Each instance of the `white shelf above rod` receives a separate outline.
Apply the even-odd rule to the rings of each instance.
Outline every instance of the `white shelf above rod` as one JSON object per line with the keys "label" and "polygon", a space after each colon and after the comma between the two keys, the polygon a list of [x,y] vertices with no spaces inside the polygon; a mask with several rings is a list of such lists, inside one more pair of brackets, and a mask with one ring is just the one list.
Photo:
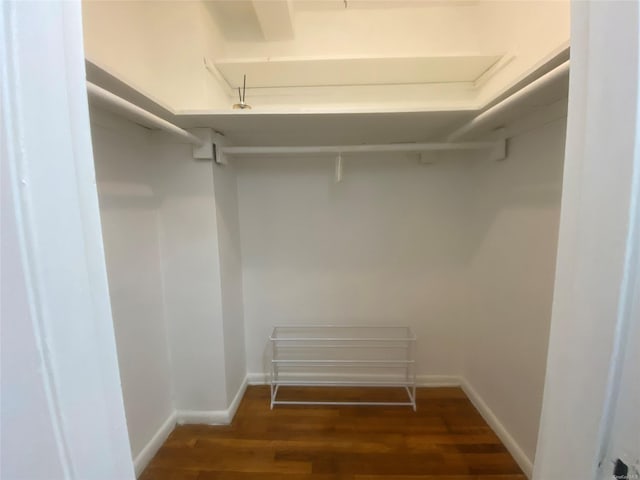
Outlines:
{"label": "white shelf above rod", "polygon": [[497,116],[531,96],[534,93],[569,75],[570,65],[570,60],[567,61],[532,82],[497,104],[483,112],[450,134],[447,138],[448,141],[455,141],[467,136],[474,131],[480,129]]}
{"label": "white shelf above rod", "polygon": [[413,152],[417,153],[429,151],[481,150],[482,149],[492,149],[496,147],[497,142],[431,142],[425,143],[385,144],[353,145],[323,146],[251,146],[247,147],[237,146],[227,146],[222,149],[224,154],[232,156],[269,155],[308,154],[322,153],[333,154],[379,152]]}
{"label": "white shelf above rod", "polygon": [[149,125],[164,131],[182,139],[188,143],[198,147],[202,147],[204,142],[196,136],[181,128],[106,90],[90,82],[87,82],[87,90],[89,98],[98,104],[103,105],[109,109],[118,111],[140,122],[145,125]]}

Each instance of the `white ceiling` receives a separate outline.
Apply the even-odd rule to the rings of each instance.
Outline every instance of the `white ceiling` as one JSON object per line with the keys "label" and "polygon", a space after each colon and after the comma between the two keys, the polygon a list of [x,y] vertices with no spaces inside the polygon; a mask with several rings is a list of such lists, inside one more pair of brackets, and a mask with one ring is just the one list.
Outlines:
{"label": "white ceiling", "polygon": [[346,0],[317,0],[205,0],[205,5],[216,20],[225,39],[231,41],[247,42],[264,40],[259,17],[261,13],[268,9],[280,9],[278,4],[287,3],[292,17],[296,14],[366,10],[398,11],[403,10],[427,10],[436,8],[467,7],[478,5],[479,0]]}

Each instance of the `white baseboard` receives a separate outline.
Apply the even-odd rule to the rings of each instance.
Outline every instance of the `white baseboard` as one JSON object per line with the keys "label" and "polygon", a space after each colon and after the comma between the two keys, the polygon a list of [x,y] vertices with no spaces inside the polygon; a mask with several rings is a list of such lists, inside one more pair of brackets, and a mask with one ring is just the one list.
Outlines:
{"label": "white baseboard", "polygon": [[269,383],[268,376],[267,374],[263,373],[248,373],[247,375],[247,379],[248,385],[254,386],[255,385],[264,385]]}
{"label": "white baseboard", "polygon": [[136,478],[140,475],[174,429],[176,422],[176,416],[175,412],[172,412],[151,439],[134,459],[134,466]]}
{"label": "white baseboard", "polygon": [[248,384],[248,375],[246,375],[243,380],[237,392],[227,410],[228,411],[229,423],[231,423],[234,417],[247,388]]}
{"label": "white baseboard", "polygon": [[228,408],[223,410],[205,410],[201,411],[195,410],[176,410],[176,419],[178,424],[198,424],[221,425],[227,425],[231,423],[244,394],[248,383],[248,374],[244,379],[234,398]]}
{"label": "white baseboard", "polygon": [[[457,387],[461,386],[461,379],[457,376],[433,375],[418,375],[416,379],[417,386],[422,387]],[[269,383],[269,375],[261,372],[257,373],[256,372],[247,374],[247,380],[249,385],[264,385]],[[371,374],[369,375],[358,375],[357,378],[352,375],[344,375],[339,377],[348,378],[352,380],[365,381],[373,379],[380,379],[381,375]],[[329,375],[321,373],[317,373],[311,377],[320,380],[331,378],[336,379],[336,374]]]}
{"label": "white baseboard", "polygon": [[176,417],[178,425],[191,424],[218,425],[226,425],[230,423],[228,410],[176,410]]}
{"label": "white baseboard", "polygon": [[493,412],[477,392],[466,379],[462,379],[461,385],[464,392],[482,416],[499,438],[518,464],[528,478],[532,478],[533,464],[531,460],[526,454]]}
{"label": "white baseboard", "polygon": [[433,375],[417,375],[416,382],[417,387],[461,387],[461,378],[457,376]]}

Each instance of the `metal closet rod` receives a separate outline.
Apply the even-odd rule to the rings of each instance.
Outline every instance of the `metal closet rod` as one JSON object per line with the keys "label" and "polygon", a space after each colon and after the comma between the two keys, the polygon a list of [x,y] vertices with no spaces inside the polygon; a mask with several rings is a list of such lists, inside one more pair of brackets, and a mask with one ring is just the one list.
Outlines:
{"label": "metal closet rod", "polygon": [[311,146],[285,146],[223,147],[222,152],[227,155],[266,155],[289,154],[308,154],[321,153],[334,154],[368,152],[416,152],[454,150],[468,150],[489,149],[495,147],[496,142],[467,142],[463,143],[437,142],[429,143],[376,144],[362,145]]}
{"label": "metal closet rod", "polygon": [[157,128],[173,135],[181,138],[187,142],[197,146],[202,146],[204,142],[194,135],[183,129],[167,121],[108,91],[92,83],[87,81],[87,88],[88,96],[93,99],[106,104],[113,108],[128,114],[143,123],[152,125]]}
{"label": "metal closet rod", "polygon": [[481,113],[470,121],[450,134],[447,138],[448,141],[455,141],[466,135],[471,131],[478,128],[488,121],[494,116],[499,114],[517,102],[528,96],[537,90],[547,85],[552,83],[563,76],[568,75],[570,67],[570,60],[567,61],[545,74],[487,110]]}

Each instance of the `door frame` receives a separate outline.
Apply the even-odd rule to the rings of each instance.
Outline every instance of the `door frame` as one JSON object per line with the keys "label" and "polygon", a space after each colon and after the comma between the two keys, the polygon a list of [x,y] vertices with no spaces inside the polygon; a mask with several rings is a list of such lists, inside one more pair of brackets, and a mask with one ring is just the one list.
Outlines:
{"label": "door frame", "polygon": [[[3,296],[22,294],[29,304],[4,322],[31,322],[24,345],[13,346],[12,351],[21,352],[29,345],[35,345],[37,368],[28,375],[19,358],[5,358],[4,368],[14,369],[44,395],[47,435],[55,439],[56,452],[40,452],[56,460],[65,479],[135,479],[128,437],[118,365],[107,279],[91,141],[85,74],[80,2],[53,1],[49,2],[0,1],[0,91],[2,175],[10,186],[11,210],[6,217],[17,237],[16,247],[4,251],[18,258],[25,279],[3,278]],[[2,472],[33,477],[27,469],[30,461],[2,458]],[[32,424],[34,414],[26,407],[4,410],[2,415],[12,415],[11,425]],[[9,405],[31,405],[20,387],[2,392]],[[3,422],[3,435],[8,434],[7,441],[23,441],[25,454],[31,456],[33,439],[24,439]],[[38,454],[29,460],[38,463]]]}
{"label": "door frame", "polygon": [[640,222],[638,206],[640,202],[639,58],[640,48],[639,1],[619,2],[573,0],[571,12],[571,66],[567,134],[558,251],[545,389],[533,478],[539,480],[559,480],[569,478],[594,479],[601,475],[611,478],[613,467],[605,459],[624,360],[625,339],[633,318],[631,308],[639,274],[636,259],[640,245]]}

